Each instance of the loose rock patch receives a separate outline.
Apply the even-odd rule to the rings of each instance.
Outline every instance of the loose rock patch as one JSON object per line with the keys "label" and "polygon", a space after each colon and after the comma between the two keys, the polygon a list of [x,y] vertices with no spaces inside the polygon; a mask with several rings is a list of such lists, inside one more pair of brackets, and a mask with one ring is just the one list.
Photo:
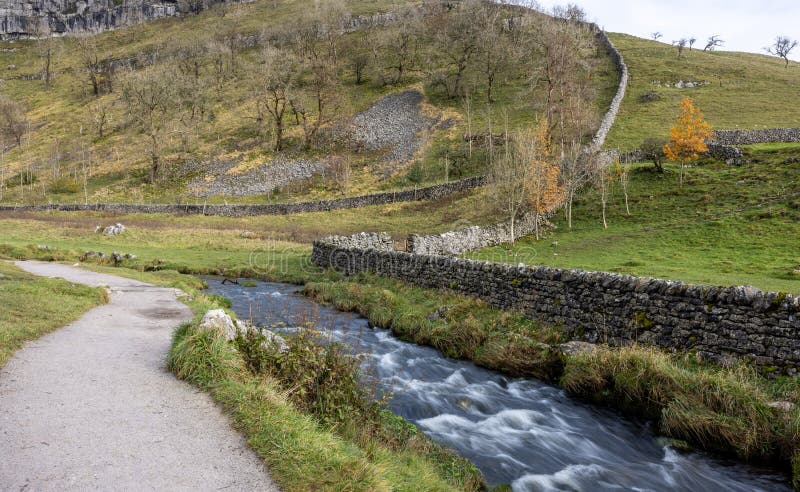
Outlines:
{"label": "loose rock patch", "polygon": [[[233,162],[218,162],[212,165],[202,166],[206,172],[201,176],[194,179],[189,183],[189,187],[195,196],[210,196],[217,195],[240,196],[249,196],[270,193],[291,183],[307,179],[325,170],[329,164],[328,160],[295,159],[284,156],[279,156],[271,161],[244,173],[236,174],[228,172],[237,164]],[[213,180],[206,180],[210,176]]]}
{"label": "loose rock patch", "polygon": [[424,141],[424,137],[419,134],[424,130],[432,128],[438,121],[421,113],[422,93],[413,90],[386,96],[370,108],[356,115],[353,120],[351,131],[351,139],[371,151],[385,151],[384,164],[380,170],[387,176],[396,170],[399,165],[412,159]]}

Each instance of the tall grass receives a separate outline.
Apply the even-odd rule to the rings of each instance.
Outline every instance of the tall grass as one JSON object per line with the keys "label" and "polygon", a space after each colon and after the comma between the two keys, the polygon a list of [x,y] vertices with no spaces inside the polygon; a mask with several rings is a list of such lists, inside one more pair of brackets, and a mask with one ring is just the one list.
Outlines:
{"label": "tall grass", "polygon": [[401,339],[436,348],[449,357],[471,360],[481,366],[502,371],[515,376],[527,376],[553,380],[560,374],[562,363],[559,353],[550,346],[562,339],[559,329],[542,327],[518,313],[506,312],[492,308],[482,301],[459,295],[437,292],[412,286],[396,280],[361,273],[350,281],[323,281],[306,283],[304,292],[315,300],[332,304],[340,310],[357,312],[369,319],[376,326],[389,329]]}
{"label": "tall grass", "polygon": [[577,354],[568,359],[560,382],[567,392],[654,419],[666,435],[687,441],[701,448],[734,455],[748,461],[778,461],[789,464],[800,448],[798,429],[799,411],[794,407],[788,411],[770,405],[774,400],[787,395],[780,386],[797,384],[786,380],[771,382],[763,378],[751,367],[739,364],[726,368],[699,363],[694,355],[671,355],[646,347],[600,348],[592,353]]}
{"label": "tall grass", "polygon": [[[261,337],[240,337],[235,343],[227,342],[220,330],[197,328],[197,320],[176,330],[168,361],[169,368],[178,376],[209,392],[224,407],[238,429],[244,433],[250,446],[262,457],[273,479],[284,490],[351,490],[355,491],[424,490],[482,490],[485,484],[474,465],[432,442],[412,425],[384,410],[359,383],[358,366],[341,347],[318,344],[311,336],[303,336],[290,340],[290,353],[283,355],[271,349],[260,347]],[[192,303],[198,315],[215,304],[211,297],[195,293]]]}

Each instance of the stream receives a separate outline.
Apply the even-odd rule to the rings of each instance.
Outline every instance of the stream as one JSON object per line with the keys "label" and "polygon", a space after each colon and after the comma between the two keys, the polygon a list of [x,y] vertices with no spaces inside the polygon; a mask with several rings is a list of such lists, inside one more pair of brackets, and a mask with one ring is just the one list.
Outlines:
{"label": "stream", "polygon": [[666,439],[659,438],[650,424],[626,418],[614,410],[598,407],[572,399],[559,388],[531,379],[511,378],[464,361],[446,358],[434,349],[402,341],[392,336],[389,330],[370,328],[365,318],[318,304],[298,293],[299,287],[280,283],[257,282],[255,288],[221,283],[219,279],[208,278],[210,292],[230,298],[239,318],[252,320],[256,324],[298,326],[311,321],[333,339],[351,345],[353,352],[367,355],[365,363],[383,390],[393,393],[388,409],[412,422],[432,438],[469,459],[481,470],[490,486],[507,483],[516,491],[562,490],[571,491],[627,490],[648,491],[763,491],[791,490],[786,477],[772,470],[754,467],[696,452],[679,452],[669,446]]}

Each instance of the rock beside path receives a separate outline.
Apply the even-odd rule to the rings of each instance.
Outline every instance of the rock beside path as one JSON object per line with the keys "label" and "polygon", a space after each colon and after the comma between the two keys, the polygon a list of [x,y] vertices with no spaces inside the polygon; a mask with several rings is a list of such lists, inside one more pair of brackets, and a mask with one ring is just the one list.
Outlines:
{"label": "rock beside path", "polygon": [[256,327],[246,322],[239,320],[235,320],[222,309],[209,310],[204,316],[198,328],[213,329],[217,329],[222,330],[227,341],[232,341],[240,334],[244,335],[250,332],[255,332],[262,336],[264,340],[261,345],[266,348],[274,346],[279,352],[284,353],[289,350],[289,346],[281,336],[276,334],[269,330],[260,330]]}

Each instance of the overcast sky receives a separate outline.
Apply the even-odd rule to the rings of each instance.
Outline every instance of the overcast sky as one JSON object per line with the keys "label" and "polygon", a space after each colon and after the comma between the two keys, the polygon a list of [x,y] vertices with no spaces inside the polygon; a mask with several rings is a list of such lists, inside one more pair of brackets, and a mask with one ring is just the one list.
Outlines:
{"label": "overcast sky", "polygon": [[[539,4],[547,9],[570,2],[578,4],[587,12],[588,18],[611,32],[621,32],[649,38],[651,33],[657,31],[664,33],[660,41],[669,43],[683,37],[696,37],[701,50],[708,36],[717,34],[726,41],[723,50],[755,52],[764,54],[763,48],[773,43],[777,35],[788,36],[793,39],[800,39],[800,0],[565,0],[561,1],[539,0]],[[800,61],[800,45],[792,53],[790,58]]]}

